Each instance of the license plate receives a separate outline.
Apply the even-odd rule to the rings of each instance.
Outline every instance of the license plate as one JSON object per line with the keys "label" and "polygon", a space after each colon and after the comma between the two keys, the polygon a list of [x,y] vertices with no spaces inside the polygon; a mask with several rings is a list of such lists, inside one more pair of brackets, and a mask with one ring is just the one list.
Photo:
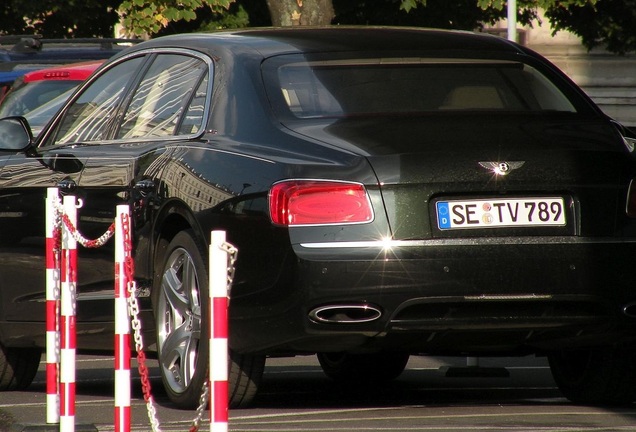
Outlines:
{"label": "license plate", "polygon": [[440,229],[490,228],[524,226],[564,226],[566,222],[563,199],[559,197],[541,197],[539,198],[502,199],[487,199],[440,201],[436,203],[438,225]]}

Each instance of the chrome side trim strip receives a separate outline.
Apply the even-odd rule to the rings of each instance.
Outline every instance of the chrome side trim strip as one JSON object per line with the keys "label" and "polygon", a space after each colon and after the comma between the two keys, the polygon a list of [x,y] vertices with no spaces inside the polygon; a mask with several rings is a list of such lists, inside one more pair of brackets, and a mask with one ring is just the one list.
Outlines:
{"label": "chrome side trim strip", "polygon": [[636,238],[632,239],[602,238],[597,239],[576,237],[562,237],[539,236],[535,237],[515,237],[446,239],[418,240],[382,240],[360,241],[326,242],[299,243],[301,247],[309,249],[330,249],[353,248],[388,249],[403,247],[433,247],[456,246],[512,245],[537,245],[562,244],[566,245],[583,244],[631,244],[636,243]]}

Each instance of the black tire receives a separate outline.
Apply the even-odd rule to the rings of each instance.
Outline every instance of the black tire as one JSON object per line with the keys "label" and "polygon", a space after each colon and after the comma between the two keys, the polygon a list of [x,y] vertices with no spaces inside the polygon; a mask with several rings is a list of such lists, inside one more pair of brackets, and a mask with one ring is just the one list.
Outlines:
{"label": "black tire", "polygon": [[409,353],[393,352],[381,352],[383,353],[361,354],[337,353],[318,353],[317,356],[323,371],[327,376],[337,381],[368,383],[388,381],[395,379],[404,371],[409,358]]}
{"label": "black tire", "polygon": [[239,354],[230,350],[229,388],[229,402],[230,408],[244,408],[250,405],[257,393],[263,375],[266,357],[262,355],[251,355]]}
{"label": "black tire", "polygon": [[632,346],[610,346],[605,348],[562,351],[550,354],[548,358],[553,377],[563,395],[574,403],[585,405],[624,405],[632,403],[636,398],[636,349]]}
{"label": "black tire", "polygon": [[28,387],[32,382],[38,369],[41,359],[41,350],[38,348],[8,348],[0,345],[0,391],[22,390]]}
{"label": "black tire", "polygon": [[[161,275],[160,282],[156,288],[154,305],[157,330],[157,344],[159,367],[164,386],[170,400],[179,408],[192,409],[198,406],[203,385],[207,377],[209,359],[208,276],[207,267],[203,257],[206,256],[204,248],[196,241],[192,231],[182,231],[175,236],[167,247],[161,263]],[[243,407],[250,403],[257,391],[263,372],[265,356],[249,356],[231,353],[229,361],[229,403],[232,408]]]}

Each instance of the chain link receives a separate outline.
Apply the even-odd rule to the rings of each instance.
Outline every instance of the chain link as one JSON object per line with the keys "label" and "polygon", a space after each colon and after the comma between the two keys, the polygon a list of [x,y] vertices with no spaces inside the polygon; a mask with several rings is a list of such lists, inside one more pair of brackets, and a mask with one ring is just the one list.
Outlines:
{"label": "chain link", "polygon": [[56,362],[55,367],[56,368],[55,375],[58,379],[60,376],[61,342],[60,325],[61,303],[60,305],[61,293],[61,263],[62,243],[61,239],[62,233],[57,223],[57,213],[54,211],[54,226],[52,234],[53,236],[53,270],[52,274],[53,284],[54,314],[55,318],[54,333],[54,349]]}
{"label": "chain link", "polygon": [[129,216],[126,214],[121,214],[121,222],[123,234],[124,254],[124,271],[126,278],[128,295],[127,302],[135,346],[137,357],[138,369],[140,376],[144,398],[151,427],[153,432],[160,432],[160,427],[154,402],[151,392],[151,387],[146,359],[142,334],[141,330],[142,326],[139,317],[140,310],[138,300],[136,295],[137,291],[136,281],[134,279],[134,261],[132,257],[132,251],[131,230]]}
{"label": "chain link", "polygon": [[196,416],[192,423],[192,425],[188,432],[196,432],[198,431],[209,400],[209,391],[208,378],[204,382],[199,402],[199,406],[197,407]]}
{"label": "chain link", "polygon": [[[121,219],[124,238],[124,271],[126,276],[128,293],[127,304],[137,356],[138,369],[140,374],[142,389],[150,423],[153,432],[161,432],[154,400],[151,393],[151,387],[142,334],[142,324],[139,317],[140,313],[139,303],[137,297],[137,287],[134,277],[134,262],[132,255],[130,236],[130,223],[129,216],[124,214]],[[54,252],[57,269],[61,250],[61,227],[63,223],[75,240],[81,245],[87,248],[95,248],[103,246],[115,233],[115,223],[111,224],[105,233],[93,240],[84,238],[65,213],[59,199],[54,201],[54,220],[55,228],[53,234],[55,238]],[[198,432],[209,400],[209,378],[204,381],[196,415],[188,432]],[[238,253],[238,249],[229,243],[225,242],[219,247],[228,255],[227,276],[227,290],[228,302],[230,297],[230,290],[235,274],[235,265]],[[53,277],[59,278],[59,274]]]}
{"label": "chain link", "polygon": [[224,242],[224,243],[220,245],[220,248],[227,253],[228,257],[227,272],[227,296],[229,301],[230,297],[230,293],[231,287],[233,283],[236,269],[235,266],[238,254],[238,249],[234,246],[228,242]]}
{"label": "chain link", "polygon": [[[227,295],[229,301],[230,293],[230,288],[234,279],[235,269],[235,264],[237,257],[238,249],[228,242],[225,242],[219,246],[221,250],[225,251],[228,257],[227,274]],[[202,389],[202,393],[200,397],[200,402],[197,408],[197,415],[193,422],[189,432],[197,432],[204,414],[207,405],[209,401],[209,395],[210,391],[209,386],[209,376],[204,382]]]}
{"label": "chain link", "polygon": [[71,234],[75,241],[84,247],[89,248],[97,248],[103,246],[114,234],[115,228],[115,224],[113,223],[107,228],[106,232],[97,238],[92,240],[84,238],[73,224],[68,216],[64,213],[64,209],[59,200],[59,199],[54,202],[55,217],[54,218],[56,226],[61,226],[62,222]]}

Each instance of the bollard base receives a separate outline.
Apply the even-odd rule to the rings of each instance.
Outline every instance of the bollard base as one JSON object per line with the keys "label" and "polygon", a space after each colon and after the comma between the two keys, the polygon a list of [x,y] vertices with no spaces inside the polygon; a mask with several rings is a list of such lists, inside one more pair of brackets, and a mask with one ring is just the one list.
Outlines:
{"label": "bollard base", "polygon": [[[59,424],[47,424],[43,425],[27,424],[13,424],[10,430],[12,432],[59,432],[60,426]],[[79,424],[75,426],[75,432],[98,432],[97,426],[90,424]]]}

